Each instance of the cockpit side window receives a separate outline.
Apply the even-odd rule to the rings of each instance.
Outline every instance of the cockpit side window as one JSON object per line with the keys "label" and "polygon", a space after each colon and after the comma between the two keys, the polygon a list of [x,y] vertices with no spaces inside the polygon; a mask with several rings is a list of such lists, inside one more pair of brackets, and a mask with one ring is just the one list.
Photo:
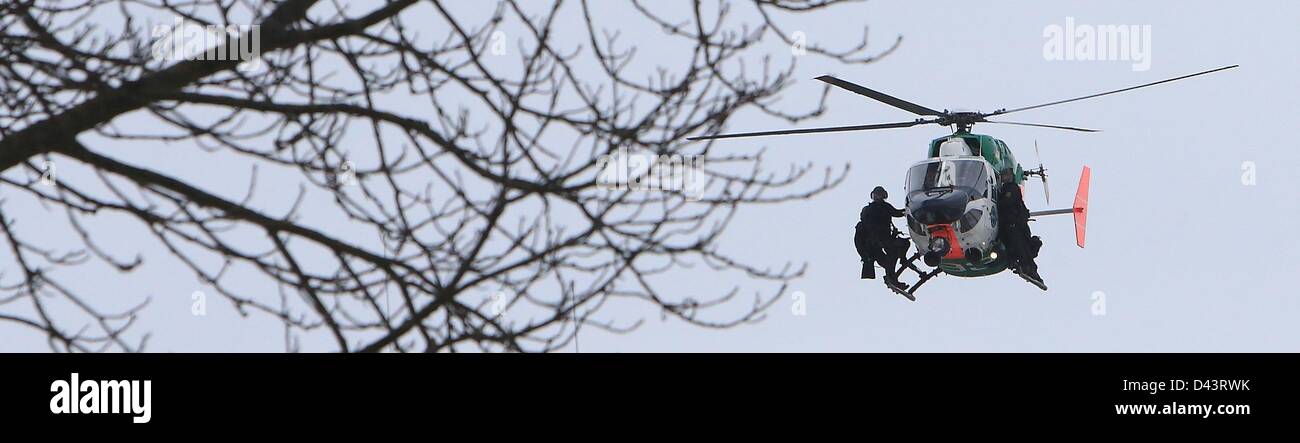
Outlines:
{"label": "cockpit side window", "polygon": [[984,184],[985,188],[982,194],[985,198],[993,198],[994,186],[994,181],[995,175],[992,170],[991,166],[986,169]]}
{"label": "cockpit side window", "polygon": [[971,184],[974,188],[974,195],[981,196],[986,194],[987,190],[987,175],[984,166],[985,162],[979,162],[978,173],[975,178],[971,179]]}

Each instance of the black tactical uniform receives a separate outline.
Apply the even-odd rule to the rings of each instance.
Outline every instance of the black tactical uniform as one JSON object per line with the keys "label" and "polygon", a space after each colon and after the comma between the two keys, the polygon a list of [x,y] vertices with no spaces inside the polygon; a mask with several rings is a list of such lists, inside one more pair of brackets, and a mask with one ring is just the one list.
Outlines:
{"label": "black tactical uniform", "polygon": [[886,283],[901,288],[906,288],[905,284],[897,281],[897,262],[906,251],[907,245],[905,240],[897,238],[894,234],[892,218],[903,217],[905,211],[895,208],[886,201],[888,194],[883,188],[878,186],[872,192],[873,201],[862,209],[855,233],[855,246],[863,262],[862,278],[875,279],[873,261],[880,264],[886,271]]}
{"label": "black tactical uniform", "polygon": [[1035,260],[1042,243],[1037,237],[1033,237],[1028,224],[1029,212],[1023,201],[1023,197],[1019,186],[1012,181],[1002,183],[997,201],[1000,236],[1009,256],[1021,273],[1041,282],[1042,278],[1038,274]]}

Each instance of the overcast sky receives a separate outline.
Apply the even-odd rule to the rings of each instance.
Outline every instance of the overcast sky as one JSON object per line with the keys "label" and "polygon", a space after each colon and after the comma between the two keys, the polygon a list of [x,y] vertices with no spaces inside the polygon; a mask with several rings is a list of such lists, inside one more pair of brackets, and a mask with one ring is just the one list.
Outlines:
{"label": "overcast sky", "polygon": [[[600,318],[645,321],[638,331],[621,336],[590,329],[580,336],[581,351],[632,352],[638,351],[1095,352],[1300,351],[1300,309],[1292,276],[1300,259],[1300,241],[1289,228],[1300,215],[1297,142],[1289,132],[1300,112],[1297,60],[1300,49],[1300,3],[1285,1],[1259,2],[1248,6],[1207,1],[1165,2],[1041,2],[873,1],[814,16],[794,17],[783,25],[833,49],[855,41],[866,25],[877,48],[904,36],[900,49],[877,63],[847,67],[813,56],[799,57],[800,80],[787,90],[784,104],[797,109],[813,105],[823,86],[811,78],[829,73],[936,109],[1017,107],[1123,87],[1232,64],[1238,69],[1119,95],[1017,114],[1015,120],[1103,129],[1094,134],[983,124],[975,130],[1005,140],[1025,167],[1037,166],[1032,147],[1036,139],[1052,178],[1053,208],[1069,205],[1083,165],[1093,168],[1087,249],[1077,248],[1069,217],[1045,217],[1032,226],[1046,243],[1037,262],[1051,291],[1043,292],[1008,273],[969,280],[944,275],[926,284],[914,303],[888,291],[877,281],[858,280],[859,261],[852,245],[853,228],[870,187],[884,185],[898,206],[906,167],[924,157],[927,141],[949,132],[938,126],[883,131],[727,141],[736,149],[767,148],[769,165],[810,162],[834,166],[852,164],[848,179],[841,186],[807,201],[743,209],[727,230],[721,246],[755,264],[808,263],[808,270],[758,323],[721,331],[690,327],[639,306],[612,305]],[[226,302],[210,301],[205,318],[189,316],[192,292],[205,290],[179,265],[136,276],[115,291],[147,294],[153,298],[138,327],[152,332],[150,351],[282,351],[279,324],[263,316],[239,317]],[[1045,27],[1066,25],[1068,17],[1077,25],[1149,25],[1149,70],[1134,70],[1139,61],[1063,61],[1044,58]],[[828,114],[804,127],[911,120],[905,112],[839,90],[830,93]],[[40,335],[0,323],[0,351],[47,351]],[[751,112],[730,120],[729,131],[782,129],[790,124]],[[201,173],[203,166],[180,154],[150,159],[160,170]],[[675,290],[691,291],[692,282],[713,278],[707,268],[677,270]],[[1041,184],[1032,181],[1025,194],[1031,210],[1046,209]],[[1243,168],[1254,165],[1255,184],[1243,184]],[[793,310],[796,291],[804,296],[804,316]],[[80,285],[94,285],[102,275],[87,271]],[[16,214],[17,219],[39,217],[39,206]],[[790,49],[770,40],[772,54],[789,54]],[[639,57],[654,59],[654,45],[644,45]],[[653,33],[632,33],[630,38],[654,39]]]}
{"label": "overcast sky", "polygon": [[[1296,54],[1300,53],[1300,4],[1279,1],[1230,6],[1219,2],[929,2],[875,1],[855,7],[859,14],[835,14],[803,25],[811,40],[848,40],[868,24],[877,43],[904,36],[900,49],[879,63],[846,69],[806,56],[803,78],[830,73],[930,107],[993,110],[1077,96],[1233,64],[1242,68],[1153,88],[1015,115],[1016,120],[1103,129],[1094,134],[992,125],[975,128],[1008,142],[1023,164],[1034,165],[1033,142],[1039,141],[1057,208],[1071,201],[1082,165],[1093,168],[1087,249],[1076,248],[1069,217],[1045,218],[1032,226],[1046,243],[1038,262],[1051,291],[1043,292],[1008,273],[973,280],[944,276],[927,283],[913,303],[887,291],[878,281],[858,281],[859,262],[851,244],[854,225],[871,186],[888,186],[897,205],[906,167],[924,156],[927,141],[948,132],[937,125],[890,131],[758,139],[738,143],[767,146],[774,159],[853,165],[849,179],[837,189],[810,201],[745,211],[728,233],[727,244],[776,264],[788,259],[809,262],[809,272],[791,288],[806,294],[806,316],[794,315],[789,294],[760,324],[726,331],[702,331],[650,320],[640,332],[627,336],[583,335],[583,351],[882,351],[889,352],[1300,351],[1300,303],[1292,280],[1300,255],[1300,241],[1282,226],[1300,215],[1295,192],[1300,182],[1293,170],[1300,154],[1287,140],[1300,100]],[[1043,56],[1045,27],[1065,25],[1068,16],[1077,24],[1151,26],[1150,69],[1136,73],[1132,61],[1048,61]],[[905,112],[843,92],[831,92],[831,113],[815,125],[857,124],[911,119]],[[760,130],[787,125],[758,117],[733,121],[731,130]],[[821,91],[810,79],[790,88],[792,102]],[[1045,208],[1040,184],[1030,183],[1025,196],[1031,209]],[[1242,184],[1243,162],[1256,165],[1256,185]],[[1104,294],[1105,315],[1093,315],[1095,293]]]}

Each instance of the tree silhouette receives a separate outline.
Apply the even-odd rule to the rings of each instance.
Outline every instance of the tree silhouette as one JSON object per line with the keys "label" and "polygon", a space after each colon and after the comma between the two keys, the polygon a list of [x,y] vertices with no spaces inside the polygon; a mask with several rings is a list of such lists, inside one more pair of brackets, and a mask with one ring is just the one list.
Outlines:
{"label": "tree silhouette", "polygon": [[[726,2],[456,2],[397,0],[378,2],[223,0],[28,0],[2,4],[0,59],[0,231],[8,246],[0,256],[0,320],[41,330],[55,351],[143,350],[148,340],[147,325],[133,325],[148,301],[142,294],[132,306],[106,306],[101,293],[77,289],[79,267],[106,264],[127,277],[132,291],[146,292],[151,277],[142,262],[178,259],[205,285],[248,315],[271,315],[285,325],[285,350],[298,350],[302,336],[324,334],[342,351],[550,351],[570,344],[580,326],[627,332],[641,320],[600,315],[611,303],[644,302],[652,313],[720,329],[758,319],[803,266],[754,264],[718,249],[718,238],[741,206],[806,199],[839,183],[844,170],[797,164],[776,174],[762,165],[762,151],[687,141],[686,136],[715,131],[745,109],[794,122],[821,114],[823,106],[795,113],[778,108],[778,95],[791,83],[797,51],[846,63],[871,63],[899,43],[868,53],[866,35],[842,52],[805,42],[802,33],[778,27],[783,17],[834,8],[841,0]],[[645,190],[601,181],[619,154],[695,160],[698,187]],[[660,290],[681,268],[699,266],[757,284],[704,295]],[[185,174],[132,153],[138,145],[201,152],[223,179]],[[156,31],[176,20],[205,29],[223,28],[216,42],[178,59],[159,38],[208,39],[173,28],[161,38]],[[622,31],[637,25],[658,30],[653,40],[629,41]],[[142,228],[130,251],[106,238],[128,234],[124,224]],[[258,61],[226,57],[251,44],[261,51]],[[637,55],[671,47],[672,57]],[[627,179],[647,184],[644,170]]]}

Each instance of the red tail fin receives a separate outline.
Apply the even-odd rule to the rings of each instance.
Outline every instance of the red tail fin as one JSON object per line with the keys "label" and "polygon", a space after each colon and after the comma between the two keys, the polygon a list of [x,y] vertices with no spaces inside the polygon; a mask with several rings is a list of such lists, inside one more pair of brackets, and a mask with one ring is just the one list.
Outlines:
{"label": "red tail fin", "polygon": [[1078,188],[1073,206],[1077,245],[1081,248],[1085,247],[1086,226],[1090,177],[1090,167],[1084,166],[1082,171]]}

